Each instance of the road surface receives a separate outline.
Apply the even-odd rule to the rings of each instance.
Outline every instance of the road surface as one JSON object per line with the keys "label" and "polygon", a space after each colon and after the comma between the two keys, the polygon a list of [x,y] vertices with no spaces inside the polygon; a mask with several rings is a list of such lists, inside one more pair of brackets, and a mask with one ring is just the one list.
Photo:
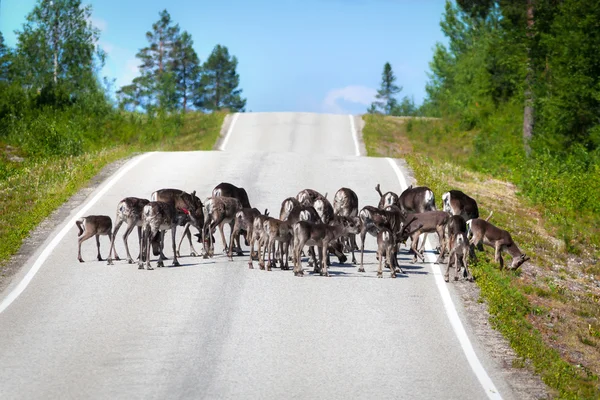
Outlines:
{"label": "road surface", "polygon": [[[385,269],[383,279],[376,279],[375,238],[367,237],[366,273],[358,273],[356,265],[340,265],[334,256],[329,278],[313,274],[304,261],[305,277],[294,277],[292,271],[248,269],[246,255],[230,262],[220,252],[223,247],[217,234],[216,258],[189,257],[187,241],[182,244],[181,266],[147,271],[118,260],[113,267],[95,260],[94,238],[83,243],[84,264],[77,261],[77,229],[71,220],[81,212],[114,216],[117,202],[127,196],[147,197],[158,188],[171,187],[197,192],[203,201],[220,181],[246,187],[252,205],[278,217],[281,200],[309,187],[332,196],[342,185],[356,190],[361,206],[377,204],[379,197],[373,188],[379,182],[383,190],[403,191],[402,183],[388,159],[356,156],[357,144],[350,116],[300,113],[248,113],[233,117],[223,151],[150,153],[131,160],[90,195],[88,201],[76,209],[39,248],[0,297],[0,398],[7,399],[109,399],[284,399],[457,399],[516,398],[496,366],[471,332],[466,331],[466,353],[447,310],[448,300],[457,306],[455,318],[464,313],[451,287],[441,290],[439,268],[429,263],[410,264],[407,253],[399,256],[406,273],[393,280]],[[118,253],[124,257],[123,226],[116,241]],[[129,238],[132,255],[138,254],[136,231]],[[101,238],[102,256],[108,254],[108,238]],[[171,241],[167,234],[165,253],[171,258]],[[471,342],[475,352],[468,358]]]}

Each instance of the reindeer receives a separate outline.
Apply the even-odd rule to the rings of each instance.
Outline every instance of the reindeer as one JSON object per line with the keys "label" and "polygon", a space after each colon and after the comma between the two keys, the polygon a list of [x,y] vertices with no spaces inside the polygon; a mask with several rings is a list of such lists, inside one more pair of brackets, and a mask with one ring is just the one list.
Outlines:
{"label": "reindeer", "polygon": [[288,197],[282,202],[279,217],[280,220],[286,220],[293,209],[301,205],[299,201],[294,197]]}
{"label": "reindeer", "polygon": [[514,270],[518,269],[521,265],[531,259],[524,253],[522,253],[512,238],[509,232],[497,227],[485,220],[477,218],[467,222],[472,235],[470,242],[471,245],[482,243],[495,249],[495,262],[499,263],[501,271],[504,267],[504,261],[501,253],[506,250],[511,255],[512,259],[511,265],[509,269]]}
{"label": "reindeer", "polygon": [[[400,209],[408,213],[423,213],[429,211],[436,211],[434,192],[429,188],[425,186],[421,186],[415,187],[411,184],[408,188],[403,191],[399,197],[397,203]],[[427,234],[423,234],[422,241],[419,251],[422,252],[427,238]],[[440,249],[438,246],[437,250],[439,253]],[[419,238],[417,235],[417,241]]]}
{"label": "reindeer", "polygon": [[[248,247],[250,243],[248,239],[252,237],[253,231],[253,223],[255,219],[261,215],[260,211],[255,208],[244,208],[236,213],[234,226],[230,236],[230,244],[234,237],[239,237],[241,232],[245,238],[245,243]],[[228,256],[231,261],[233,261],[233,246],[229,246]],[[243,254],[240,248],[237,253],[238,256],[242,256]],[[268,215],[268,209],[265,209],[265,215]]]}
{"label": "reindeer", "polygon": [[138,242],[140,251],[138,255],[138,260],[141,256],[142,226],[142,215],[143,207],[150,201],[147,199],[132,197],[126,197],[119,202],[117,206],[116,219],[115,217],[116,224],[112,236],[107,265],[114,265],[113,260],[111,256],[114,251],[114,259],[119,261],[120,259],[114,246],[116,236],[123,222],[127,222],[127,228],[123,236],[123,240],[125,245],[128,263],[133,265],[134,261],[130,254],[128,246],[128,237],[136,226],[137,227],[138,235]]}
{"label": "reindeer", "polygon": [[90,215],[78,219],[75,223],[79,230],[78,237],[78,260],[83,263],[84,261],[81,255],[81,246],[83,242],[94,236],[96,237],[97,253],[97,261],[104,261],[101,256],[100,251],[100,241],[99,237],[102,235],[107,235],[112,242],[113,238],[112,229],[112,221],[109,216],[101,215]]}
{"label": "reindeer", "polygon": [[[460,262],[461,260],[470,281],[474,280],[468,268],[468,254],[474,254],[467,237],[467,224],[464,218],[459,215],[452,215],[449,219],[446,225],[445,232],[447,239],[447,250],[450,252],[445,274],[445,279],[448,283],[449,269],[454,264],[455,272],[455,280],[458,280],[458,273],[461,268]],[[443,263],[443,255],[440,255],[441,259]]]}
{"label": "reindeer", "polygon": [[320,266],[315,265],[315,272],[320,272],[320,275],[329,277],[326,261],[326,253],[330,243],[331,243],[341,236],[350,233],[358,233],[360,230],[360,222],[359,218],[354,217],[336,217],[331,225],[306,221],[299,221],[292,225],[293,231],[294,245],[293,249],[294,253],[294,276],[303,276],[303,271],[300,256],[300,252],[305,245],[310,245],[317,246],[320,250]]}
{"label": "reindeer", "polygon": [[445,281],[449,283],[449,269],[453,263],[455,270],[454,280],[458,281],[459,277],[458,274],[461,268],[461,260],[465,270],[465,272],[469,281],[473,282],[473,277],[468,267],[469,245],[469,241],[465,232],[459,232],[450,241],[452,248],[450,251],[449,258],[444,277]]}
{"label": "reindeer", "polygon": [[[212,193],[212,197],[219,197],[219,196],[235,198],[239,200],[243,208],[251,208],[247,192],[244,188],[236,186],[230,183],[222,182],[213,189]],[[238,248],[238,255],[241,251],[241,247],[238,233],[235,237],[237,243],[239,247]],[[222,237],[224,237],[223,227],[225,222],[222,222],[218,227]],[[233,228],[230,223],[231,230]]]}
{"label": "reindeer", "polygon": [[[183,234],[179,242],[176,253],[180,258],[180,249],[184,238],[187,237],[191,250],[190,255],[194,257],[198,255],[193,245],[191,237],[190,226],[193,225],[200,233],[202,221],[204,220],[203,205],[201,201],[196,195],[196,190],[189,193],[179,189],[167,188],[154,191],[151,195],[151,201],[159,201],[168,203],[173,205],[176,211],[176,216],[177,224],[184,227]],[[154,237],[152,241],[154,247],[157,245],[158,237]],[[161,257],[167,259],[162,252],[162,247],[160,247]],[[154,255],[158,255],[155,248]]]}
{"label": "reindeer", "polygon": [[299,204],[307,206],[309,205],[312,206],[314,205],[314,201],[319,198],[325,198],[327,197],[327,193],[323,196],[322,194],[315,190],[311,189],[304,189],[299,192],[296,196],[297,200],[301,203]]}
{"label": "reindeer", "polygon": [[421,213],[409,213],[407,216],[408,219],[414,219],[410,224],[421,225],[420,229],[416,229],[410,236],[411,240],[411,250],[414,254],[413,264],[420,258],[425,262],[422,248],[418,251],[418,238],[423,233],[432,233],[437,232],[440,245],[439,256],[435,263],[440,262],[445,250],[445,226],[450,218],[449,214],[443,211],[428,211]]}
{"label": "reindeer", "polygon": [[[230,230],[233,231],[233,227],[235,220],[236,213],[242,210],[242,205],[238,198],[218,196],[216,197],[210,197],[206,199],[205,204],[206,210],[203,229],[202,230],[202,242],[206,248],[206,232],[213,232],[214,229],[221,224],[228,223],[230,226]],[[204,258],[212,257],[214,254],[214,243],[211,234],[209,237],[209,249],[205,249]],[[220,230],[221,236],[224,247],[224,251],[228,252],[228,247],[223,230]],[[233,239],[228,245],[233,246]]]}
{"label": "reindeer", "polygon": [[276,242],[280,242],[280,268],[283,270],[288,270],[289,268],[288,262],[289,246],[292,239],[292,226],[291,221],[283,221],[269,216],[263,223],[263,228],[266,234],[267,240],[267,244],[263,251],[263,261],[264,259],[264,252],[268,253],[267,271],[270,271],[275,265],[275,261],[270,258],[272,253],[275,259],[275,246]]}
{"label": "reindeer", "polygon": [[380,188],[380,184],[378,183],[375,188],[375,189],[378,193],[380,196],[380,200],[378,204],[378,208],[383,209],[387,206],[395,204],[397,204],[399,196],[394,192],[389,191],[384,194],[382,192]]}
{"label": "reindeer", "polygon": [[465,221],[471,219],[479,218],[479,212],[477,202],[472,198],[461,191],[457,190],[450,190],[442,194],[443,210],[453,215],[459,215],[463,217]]}
{"label": "reindeer", "polygon": [[255,218],[253,222],[252,234],[248,236],[250,236],[250,253],[248,265],[249,265],[249,269],[253,269],[253,257],[254,243],[257,242],[258,246],[256,254],[259,262],[259,266],[261,270],[265,270],[264,255],[261,250],[262,246],[266,246],[266,243],[268,239],[267,233],[264,229],[264,223],[269,217],[266,211],[264,215],[260,215]]}
{"label": "reindeer", "polygon": [[405,214],[395,205],[391,205],[383,209],[371,206],[364,206],[359,213],[359,217],[361,221],[361,228],[360,232],[361,242],[361,255],[360,266],[357,272],[365,272],[364,265],[364,248],[367,232],[372,236],[377,237],[380,228],[384,226],[393,232],[398,232],[401,228],[402,224],[405,219]]}
{"label": "reindeer", "polygon": [[[173,253],[173,261],[172,266],[179,266],[180,264],[177,259],[176,244],[175,240],[177,227],[179,224],[176,207],[173,202],[151,201],[143,208],[142,221],[142,252],[145,258],[146,266],[146,270],[153,270],[150,261],[150,247],[152,238],[160,234],[160,253],[157,267],[164,267],[163,261],[165,258],[162,251],[164,247],[164,237],[166,230],[171,230],[172,245]],[[143,258],[140,257],[138,269],[144,269]],[[190,211],[186,209],[181,209],[185,214],[190,215]]]}
{"label": "reindeer", "polygon": [[[359,204],[357,195],[351,188],[342,187],[335,193],[333,205],[334,215],[341,216],[353,217],[358,215],[358,208]],[[356,243],[356,235],[350,234],[348,238],[340,238],[343,239],[347,239],[347,245],[345,246],[345,250],[352,253],[352,263],[357,264],[356,259],[354,255],[354,251],[359,249]]]}

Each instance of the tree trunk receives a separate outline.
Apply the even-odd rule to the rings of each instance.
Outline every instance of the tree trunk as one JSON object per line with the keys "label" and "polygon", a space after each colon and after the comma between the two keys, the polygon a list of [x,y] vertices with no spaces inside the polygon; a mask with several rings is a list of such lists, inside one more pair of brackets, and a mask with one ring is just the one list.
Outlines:
{"label": "tree trunk", "polygon": [[525,98],[524,114],[523,129],[523,134],[524,148],[528,157],[531,151],[530,146],[530,141],[533,135],[534,117],[534,96],[532,88],[533,74],[532,68],[531,51],[533,35],[534,13],[533,0],[527,0],[527,51],[528,55],[527,62],[527,71],[524,96]]}
{"label": "tree trunk", "polygon": [[59,17],[58,6],[56,6],[54,12],[55,10],[53,29],[53,48],[54,52],[53,57],[54,64],[53,75],[54,84],[56,85],[58,80],[58,53],[59,31]]}

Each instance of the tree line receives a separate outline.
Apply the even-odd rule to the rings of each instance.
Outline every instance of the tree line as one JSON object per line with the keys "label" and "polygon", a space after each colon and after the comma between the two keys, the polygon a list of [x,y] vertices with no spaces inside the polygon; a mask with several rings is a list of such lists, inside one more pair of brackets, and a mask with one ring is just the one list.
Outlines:
{"label": "tree line", "polygon": [[459,0],[455,2],[447,1],[440,25],[449,42],[447,46],[437,42],[431,62],[425,100],[421,107],[414,107],[406,97],[399,103],[394,96],[403,89],[395,84],[396,78],[389,63],[385,64],[376,100],[367,111],[391,115],[423,115],[456,119],[467,129],[481,128],[490,117],[511,114],[519,116],[513,122],[511,132],[518,130],[522,149],[526,156],[545,151],[564,156],[574,151],[596,153],[600,145],[600,28],[600,3],[594,0]]}
{"label": "tree line", "polygon": [[225,108],[235,111],[245,111],[246,99],[241,97],[241,89],[239,89],[239,75],[236,71],[238,59],[230,54],[226,46],[216,45],[206,61],[202,65],[194,48],[191,35],[186,31],[182,32],[178,24],[174,24],[167,10],[162,10],[158,21],[152,25],[152,30],[147,33],[148,46],[140,49],[136,56],[141,62],[140,70],[141,75],[134,79],[132,83],[119,89],[117,93],[120,107],[132,109],[140,107],[146,110],[161,109],[169,111],[176,110],[186,111],[191,108],[202,110],[219,110]]}
{"label": "tree line", "polygon": [[[9,92],[20,91],[34,100],[36,104],[61,107],[81,103],[103,106],[109,104],[108,82],[100,77],[101,70],[105,64],[107,54],[99,47],[100,31],[91,25],[92,6],[83,6],[81,0],[38,0],[21,29],[16,31],[17,41],[15,48],[8,48],[0,31],[0,83],[2,87],[0,104],[4,104],[0,118],[7,113],[7,97]],[[167,10],[159,12],[159,19],[146,34],[148,45],[138,51],[140,75],[132,83],[117,90],[118,107],[131,111],[138,110],[151,113],[161,110],[169,112],[191,110],[212,111],[224,109],[245,111],[246,98],[242,98],[239,86],[239,75],[236,71],[238,60],[222,45],[216,45],[206,61],[202,65],[194,48],[191,35],[173,22]]]}

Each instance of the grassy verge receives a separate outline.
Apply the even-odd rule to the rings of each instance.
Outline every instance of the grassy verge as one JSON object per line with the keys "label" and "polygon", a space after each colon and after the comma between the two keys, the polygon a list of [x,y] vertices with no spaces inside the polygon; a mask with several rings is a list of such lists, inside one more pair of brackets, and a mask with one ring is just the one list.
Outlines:
{"label": "grassy verge", "polygon": [[[2,175],[0,182],[0,258],[0,271],[10,257],[17,252],[23,241],[35,227],[71,196],[84,186],[106,165],[119,159],[127,157],[139,152],[148,151],[210,150],[216,141],[226,113],[205,114],[191,113],[184,117],[180,127],[169,138],[157,133],[154,137],[149,133],[139,140],[130,140],[128,144],[106,143],[103,148],[76,156],[33,158],[25,158],[19,161],[15,160],[13,153],[18,153],[18,149],[4,145],[0,147],[4,151],[0,155],[0,171]],[[110,127],[107,127],[106,136],[111,137]]]}
{"label": "grassy verge", "polygon": [[489,247],[473,268],[473,274],[490,311],[492,325],[504,335],[521,359],[520,366],[531,365],[548,386],[556,390],[559,398],[590,399],[599,397],[600,349],[600,291],[598,270],[592,259],[584,259],[570,254],[564,240],[553,236],[554,228],[545,217],[547,211],[519,193],[516,186],[502,177],[475,171],[463,162],[472,154],[472,132],[459,137],[447,134],[443,121],[422,121],[376,116],[365,116],[364,138],[368,155],[404,158],[414,171],[418,184],[428,186],[435,192],[437,205],[441,208],[441,194],[450,189],[459,189],[477,199],[481,214],[485,217],[493,210],[492,222],[510,231],[520,248],[533,258],[517,272],[499,271]]}

